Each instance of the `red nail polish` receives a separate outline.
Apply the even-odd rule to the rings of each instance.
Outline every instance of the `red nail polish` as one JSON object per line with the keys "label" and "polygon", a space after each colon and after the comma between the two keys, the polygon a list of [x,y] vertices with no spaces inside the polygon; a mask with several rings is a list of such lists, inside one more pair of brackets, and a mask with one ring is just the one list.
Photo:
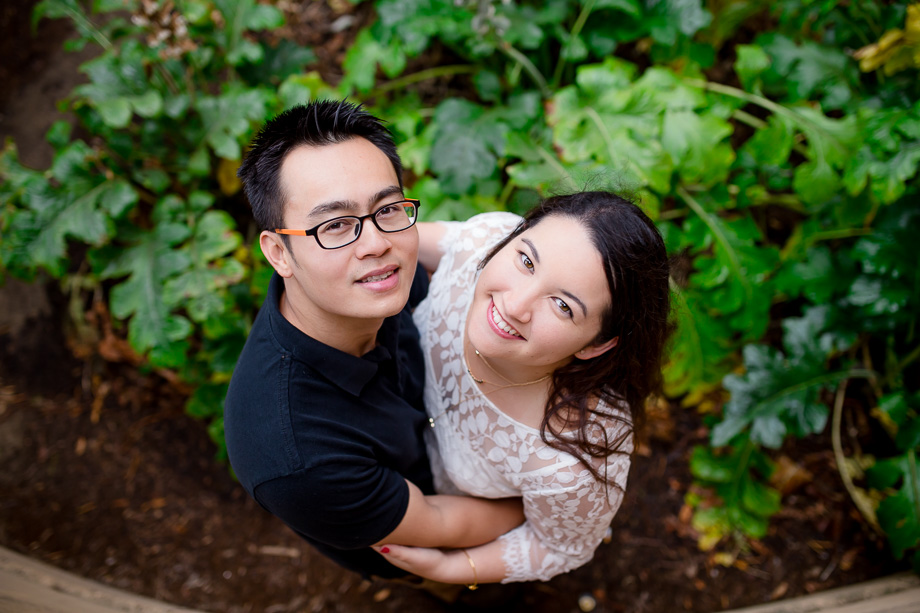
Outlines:
{"label": "red nail polish", "polygon": [[390,552],[389,548],[385,546],[380,549],[381,554],[382,553],[385,554]]}

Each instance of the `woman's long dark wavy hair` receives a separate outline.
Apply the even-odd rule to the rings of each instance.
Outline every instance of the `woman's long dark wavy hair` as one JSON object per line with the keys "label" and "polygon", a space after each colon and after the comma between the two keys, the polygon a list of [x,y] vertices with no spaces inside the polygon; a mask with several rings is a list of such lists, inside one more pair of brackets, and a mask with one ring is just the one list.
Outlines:
{"label": "woman's long dark wavy hair", "polygon": [[[646,398],[661,389],[663,352],[673,327],[670,318],[669,262],[663,240],[654,224],[638,206],[615,194],[603,191],[588,191],[548,198],[527,213],[518,227],[491,250],[479,265],[480,270],[509,242],[550,216],[565,216],[579,221],[585,228],[602,258],[610,296],[610,309],[603,314],[600,332],[594,341],[597,345],[618,336],[618,345],[599,356],[585,360],[577,359],[554,371],[540,436],[546,444],[579,458],[597,480],[610,485],[608,478],[591,465],[591,458],[604,458],[622,451],[623,444],[644,420]],[[611,440],[597,418],[618,420],[629,425],[624,435]],[[628,420],[615,413],[625,403],[629,416]],[[603,400],[612,411],[603,411],[597,399]],[[574,437],[559,436],[565,430],[576,432]]]}

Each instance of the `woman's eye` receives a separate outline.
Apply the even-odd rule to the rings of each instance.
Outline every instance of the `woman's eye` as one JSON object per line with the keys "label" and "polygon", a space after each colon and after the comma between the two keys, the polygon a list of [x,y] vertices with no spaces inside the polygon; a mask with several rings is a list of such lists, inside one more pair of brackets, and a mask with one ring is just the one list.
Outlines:
{"label": "woman's eye", "polygon": [[532,262],[529,257],[525,254],[519,252],[523,266],[529,270],[533,270],[534,267]]}
{"label": "woman's eye", "polygon": [[561,311],[570,317],[572,316],[572,311],[570,307],[563,300],[556,298],[555,300],[557,305]]}

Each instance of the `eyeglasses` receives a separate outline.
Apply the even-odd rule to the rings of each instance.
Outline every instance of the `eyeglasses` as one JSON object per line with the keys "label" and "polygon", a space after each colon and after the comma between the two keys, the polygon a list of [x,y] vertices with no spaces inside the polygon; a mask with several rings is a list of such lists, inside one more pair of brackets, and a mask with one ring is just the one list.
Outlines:
{"label": "eyeglasses", "polygon": [[335,249],[343,247],[357,241],[361,234],[365,220],[370,219],[378,230],[384,233],[394,233],[408,229],[416,223],[418,208],[421,202],[416,199],[407,199],[386,204],[372,213],[364,216],[344,216],[331,219],[307,230],[281,229],[274,229],[275,233],[279,234],[305,236],[313,236],[322,249]]}

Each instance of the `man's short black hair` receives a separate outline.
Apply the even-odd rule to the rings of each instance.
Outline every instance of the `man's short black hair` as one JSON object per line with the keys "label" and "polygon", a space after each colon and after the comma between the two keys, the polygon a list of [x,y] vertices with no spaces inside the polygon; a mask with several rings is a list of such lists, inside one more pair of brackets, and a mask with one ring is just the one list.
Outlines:
{"label": "man's short black hair", "polygon": [[323,100],[296,106],[280,114],[266,123],[255,137],[237,173],[253,211],[253,215],[261,230],[269,230],[284,227],[284,199],[280,178],[282,163],[289,152],[300,146],[319,146],[335,144],[359,137],[365,138],[383,152],[391,161],[399,183],[402,188],[402,165],[392,136],[381,120],[362,109],[362,105],[345,101]]}

